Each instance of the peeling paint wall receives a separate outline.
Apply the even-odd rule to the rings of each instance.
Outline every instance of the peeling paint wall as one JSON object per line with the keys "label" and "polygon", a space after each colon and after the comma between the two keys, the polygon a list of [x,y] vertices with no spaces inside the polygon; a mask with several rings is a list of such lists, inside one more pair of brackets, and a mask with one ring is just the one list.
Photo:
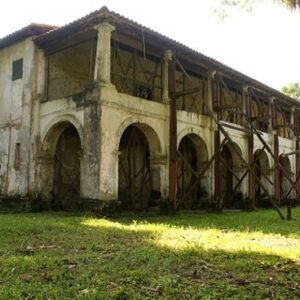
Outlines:
{"label": "peeling paint wall", "polygon": [[[2,50],[0,50],[0,139],[0,159],[1,163],[0,176],[0,193],[13,195],[16,194],[24,195],[28,192],[28,188],[30,156],[30,136],[31,114],[31,91],[33,75],[34,46],[31,39],[29,38],[24,41]],[[12,65],[13,61],[23,58],[23,74],[22,79],[12,80]],[[17,168],[15,165],[15,148],[17,143],[20,143],[20,164]]]}

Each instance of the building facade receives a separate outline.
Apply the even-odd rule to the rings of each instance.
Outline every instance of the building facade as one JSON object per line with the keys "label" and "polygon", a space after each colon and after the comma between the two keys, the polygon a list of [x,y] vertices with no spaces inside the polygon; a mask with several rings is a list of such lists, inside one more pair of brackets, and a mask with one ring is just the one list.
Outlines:
{"label": "building facade", "polygon": [[277,206],[283,205],[291,199],[299,199],[299,102],[210,58],[105,8],[60,28],[43,25],[33,24],[0,40],[0,194],[5,197],[37,195],[46,207],[56,206],[63,209],[75,209],[89,202],[105,204],[119,203],[123,209],[146,210],[163,202],[170,203],[175,208],[238,207],[263,205],[267,203]]}

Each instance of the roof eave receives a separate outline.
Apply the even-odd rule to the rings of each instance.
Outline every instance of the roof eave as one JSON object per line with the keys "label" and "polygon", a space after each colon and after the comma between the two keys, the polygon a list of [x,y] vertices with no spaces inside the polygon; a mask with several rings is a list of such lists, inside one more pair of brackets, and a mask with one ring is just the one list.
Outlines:
{"label": "roof eave", "polygon": [[36,36],[58,27],[55,26],[43,24],[32,23],[27,26],[6,36],[1,39],[0,40],[0,50],[8,47],[20,41],[32,36]]}
{"label": "roof eave", "polygon": [[284,94],[279,91],[264,84],[224,64],[172,39],[140,24],[108,9],[107,7],[102,7],[101,9],[97,10],[82,18],[74,21],[60,28],[52,30],[35,38],[34,40],[37,45],[43,48],[46,44],[71,32],[75,31],[83,26],[90,26],[109,20],[113,20],[117,23],[124,23],[136,29],[143,30],[144,33],[149,35],[153,38],[165,42],[165,47],[179,50],[188,55],[193,55],[196,59],[204,61],[204,63],[208,69],[219,72],[231,77],[242,84],[248,85],[261,90],[265,93],[280,99],[286,101],[290,104],[299,105],[298,101]]}

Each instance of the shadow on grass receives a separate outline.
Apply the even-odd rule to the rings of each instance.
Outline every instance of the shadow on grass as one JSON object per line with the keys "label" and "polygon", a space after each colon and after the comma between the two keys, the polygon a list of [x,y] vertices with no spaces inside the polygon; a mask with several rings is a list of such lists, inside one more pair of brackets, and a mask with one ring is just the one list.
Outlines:
{"label": "shadow on grass", "polygon": [[[189,244],[188,238],[182,235],[178,238],[185,239],[187,244],[182,248],[175,243],[177,236],[163,236],[165,229],[155,225],[156,219],[151,217],[152,224],[138,224],[129,219],[110,220],[79,217],[70,217],[54,214],[24,214],[17,217],[8,215],[0,219],[0,298],[50,298],[115,299],[261,299],[269,298],[286,299],[300,299],[300,289],[298,284],[300,280],[299,265],[293,261],[279,256],[244,250],[226,251],[219,248],[207,249],[197,244]],[[183,219],[188,217],[184,214],[171,219],[162,217],[158,222],[178,227],[188,226]],[[192,220],[194,228],[204,226]],[[33,249],[30,253],[25,249]],[[195,218],[202,217],[195,214]]]}

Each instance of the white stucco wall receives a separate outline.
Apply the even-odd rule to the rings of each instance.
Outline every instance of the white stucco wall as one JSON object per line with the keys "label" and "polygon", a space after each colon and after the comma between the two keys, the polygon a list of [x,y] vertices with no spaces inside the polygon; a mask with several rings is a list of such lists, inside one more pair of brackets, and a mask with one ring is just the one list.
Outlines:
{"label": "white stucco wall", "polygon": [[[1,165],[0,176],[0,192],[11,194],[23,194],[27,193],[28,183],[29,157],[30,139],[31,107],[31,95],[33,70],[34,50],[34,46],[31,38],[28,38],[21,42],[4,49],[0,50],[0,142],[0,161]],[[23,58],[23,75],[21,79],[12,81],[12,65],[13,61]],[[15,147],[16,143],[21,143],[20,166],[17,171],[14,166],[15,158]]]}

